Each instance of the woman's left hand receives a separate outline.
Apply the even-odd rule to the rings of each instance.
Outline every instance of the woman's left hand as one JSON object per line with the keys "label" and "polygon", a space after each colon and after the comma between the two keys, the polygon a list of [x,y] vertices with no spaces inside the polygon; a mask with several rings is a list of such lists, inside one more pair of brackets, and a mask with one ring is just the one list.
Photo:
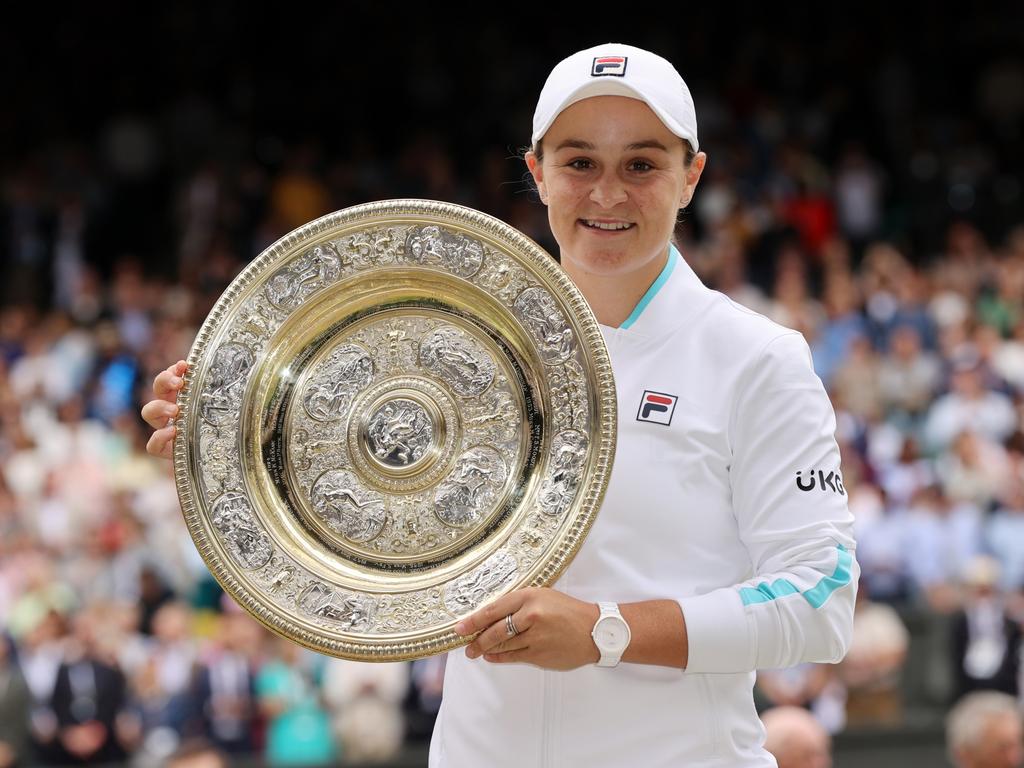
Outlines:
{"label": "woman's left hand", "polygon": [[[481,656],[487,661],[498,663],[523,662],[549,669],[568,670],[599,661],[601,655],[592,639],[591,632],[600,614],[597,604],[582,601],[550,588],[527,587],[507,594],[460,621],[454,631],[464,636],[482,632],[466,649],[466,656],[472,659]],[[517,632],[509,636],[506,617],[511,614]]]}

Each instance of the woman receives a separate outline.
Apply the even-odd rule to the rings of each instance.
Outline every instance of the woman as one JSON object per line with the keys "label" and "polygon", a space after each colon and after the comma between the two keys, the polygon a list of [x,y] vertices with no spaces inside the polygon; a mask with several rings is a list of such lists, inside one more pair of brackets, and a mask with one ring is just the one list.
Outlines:
{"label": "woman", "polygon": [[[704,287],[670,241],[679,209],[689,204],[707,159],[699,150],[693,101],[683,80],[667,60],[636,47],[609,43],[576,53],[555,66],[542,91],[534,118],[533,147],[525,156],[560,249],[562,266],[587,298],[602,327],[615,372],[620,418],[615,466],[601,511],[580,552],[552,588],[517,590],[461,621],[456,632],[480,635],[464,649],[449,654],[442,705],[431,746],[431,766],[774,765],[752,702],[754,669],[842,659],[849,640],[858,567],[853,558],[852,522],[839,474],[834,415],[802,337]],[[174,406],[156,399],[142,411],[155,429],[149,451],[169,456]],[[159,398],[173,401],[185,366],[180,362],[158,376],[153,386]]]}

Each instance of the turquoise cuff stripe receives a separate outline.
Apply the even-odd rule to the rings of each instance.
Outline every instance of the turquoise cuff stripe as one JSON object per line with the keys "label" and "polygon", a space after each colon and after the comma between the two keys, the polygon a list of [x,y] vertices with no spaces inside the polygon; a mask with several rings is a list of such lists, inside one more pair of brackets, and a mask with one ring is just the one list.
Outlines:
{"label": "turquoise cuff stripe", "polygon": [[[831,576],[824,577],[812,588],[801,594],[815,610],[821,607],[832,593],[850,582],[851,576],[852,555],[841,545],[836,545],[839,551],[836,569]],[[759,585],[755,588],[745,587],[739,590],[743,606],[763,603],[792,594],[798,594],[799,590],[787,579],[778,579],[770,585],[766,582]]]}
{"label": "turquoise cuff stripe", "polygon": [[680,256],[674,245],[670,243],[668,260],[657,278],[649,288],[626,320],[619,327],[623,329],[628,329],[633,325],[669,278],[675,268],[677,260]]}
{"label": "turquoise cuff stripe", "polygon": [[755,588],[744,588],[740,590],[744,605],[768,602],[777,598],[792,594],[798,593],[797,589],[792,583],[785,579],[778,579],[770,585],[766,582]]}

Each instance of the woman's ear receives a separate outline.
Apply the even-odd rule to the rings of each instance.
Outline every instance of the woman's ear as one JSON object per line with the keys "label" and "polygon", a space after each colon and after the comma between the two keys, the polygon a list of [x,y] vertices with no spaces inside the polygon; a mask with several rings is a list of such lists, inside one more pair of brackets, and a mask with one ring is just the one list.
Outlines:
{"label": "woman's ear", "polygon": [[547,202],[547,192],[543,177],[543,166],[533,151],[529,150],[525,155],[525,160],[537,188],[540,199],[546,206]]}
{"label": "woman's ear", "polygon": [[685,208],[692,200],[698,183],[707,160],[707,155],[703,152],[698,152],[690,165],[686,170],[686,183],[682,192],[679,203],[681,208]]}

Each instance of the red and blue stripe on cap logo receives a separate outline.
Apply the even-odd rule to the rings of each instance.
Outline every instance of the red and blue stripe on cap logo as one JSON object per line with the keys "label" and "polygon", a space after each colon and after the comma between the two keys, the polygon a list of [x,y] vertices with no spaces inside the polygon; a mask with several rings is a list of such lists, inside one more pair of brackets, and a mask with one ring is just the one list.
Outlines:
{"label": "red and blue stripe on cap logo", "polygon": [[591,76],[597,77],[602,76],[617,76],[621,77],[625,75],[627,61],[627,57],[619,56],[594,57],[592,67]]}
{"label": "red and blue stripe on cap logo", "polygon": [[641,402],[637,416],[637,420],[670,426],[677,400],[677,396],[664,393],[645,390]]}

